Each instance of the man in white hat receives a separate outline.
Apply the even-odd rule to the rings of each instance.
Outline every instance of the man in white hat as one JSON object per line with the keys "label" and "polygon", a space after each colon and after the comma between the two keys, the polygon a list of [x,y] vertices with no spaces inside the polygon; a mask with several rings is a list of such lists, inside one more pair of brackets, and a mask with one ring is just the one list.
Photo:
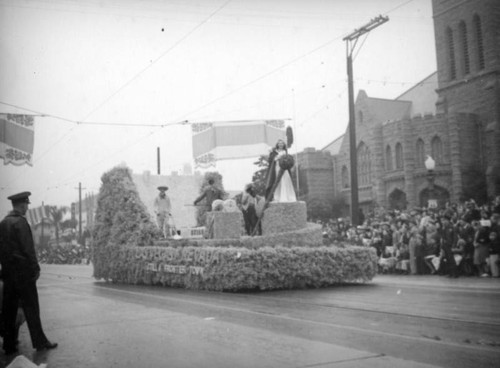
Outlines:
{"label": "man in white hat", "polygon": [[170,199],[166,193],[169,187],[165,186],[159,186],[157,189],[160,191],[154,202],[154,210],[157,217],[157,223],[160,229],[163,233],[165,238],[169,237],[171,235],[170,230],[169,220],[171,215],[171,203]]}

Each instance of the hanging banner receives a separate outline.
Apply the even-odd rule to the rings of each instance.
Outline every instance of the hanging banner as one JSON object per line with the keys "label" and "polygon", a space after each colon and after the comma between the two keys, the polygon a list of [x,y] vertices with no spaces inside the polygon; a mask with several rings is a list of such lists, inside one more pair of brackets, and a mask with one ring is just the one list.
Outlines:
{"label": "hanging banner", "polygon": [[268,152],[270,147],[273,147],[279,139],[285,139],[285,125],[283,120],[254,120],[250,121],[234,121],[216,122],[192,123],[193,155],[195,162],[195,167],[204,168],[214,166],[217,160],[248,158],[257,157]]}
{"label": "hanging banner", "polygon": [[28,209],[28,210],[26,214],[26,218],[28,222],[32,227],[40,223],[43,219],[47,219],[50,218],[49,211],[49,206],[41,206],[36,208]]}
{"label": "hanging banner", "polygon": [[34,143],[34,117],[29,115],[5,114],[0,114],[0,158],[3,158],[5,164],[21,165],[25,164],[32,165],[32,159]]}

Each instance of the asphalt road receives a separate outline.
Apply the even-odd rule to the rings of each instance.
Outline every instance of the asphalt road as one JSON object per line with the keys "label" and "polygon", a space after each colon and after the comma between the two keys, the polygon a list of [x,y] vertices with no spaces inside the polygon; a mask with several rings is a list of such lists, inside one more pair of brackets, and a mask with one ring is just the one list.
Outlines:
{"label": "asphalt road", "polygon": [[[369,284],[340,286],[326,289],[241,293],[202,292],[158,287],[122,285],[98,282],[91,278],[92,266],[65,266],[43,265],[39,287],[43,323],[48,337],[61,345],[56,350],[38,353],[32,350],[26,326],[21,329],[20,353],[36,363],[48,363],[48,368],[71,367],[380,367],[495,367],[500,365],[500,279],[466,278],[452,279],[436,276],[378,276]],[[8,364],[11,358],[0,354],[0,366]]]}

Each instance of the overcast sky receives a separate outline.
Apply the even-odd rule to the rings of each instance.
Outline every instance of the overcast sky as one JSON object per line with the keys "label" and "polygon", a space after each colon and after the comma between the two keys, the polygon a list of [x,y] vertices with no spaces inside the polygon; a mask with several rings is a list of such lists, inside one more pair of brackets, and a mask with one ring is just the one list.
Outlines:
{"label": "overcast sky", "polygon": [[[98,192],[101,174],[124,162],[137,174],[147,170],[156,173],[156,146],[161,148],[162,175],[182,168],[185,163],[192,163],[191,130],[189,125],[175,124],[182,121],[196,122],[226,120],[287,118],[295,133],[295,146],[292,152],[308,147],[320,149],[345,132],[348,118],[346,47],[343,37],[379,15],[388,15],[390,20],[360,39],[354,54],[355,95],[362,88],[369,96],[393,99],[435,71],[436,65],[431,0],[112,0],[0,0],[0,113],[46,114],[35,118],[35,142],[33,166],[0,165],[0,213],[2,217],[11,208],[6,196],[26,189],[32,192],[32,208],[42,203],[67,206],[78,198],[78,182],[86,189],[82,193]],[[239,190],[249,181],[255,168],[251,160],[219,162],[216,169],[223,175],[226,189]],[[143,124],[137,128],[123,124]]]}

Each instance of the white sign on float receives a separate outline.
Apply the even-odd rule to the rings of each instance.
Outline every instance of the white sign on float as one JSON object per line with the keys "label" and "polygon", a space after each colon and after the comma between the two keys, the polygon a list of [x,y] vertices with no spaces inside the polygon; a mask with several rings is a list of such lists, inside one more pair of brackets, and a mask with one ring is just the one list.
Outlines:
{"label": "white sign on float", "polygon": [[204,267],[189,266],[177,265],[159,264],[153,263],[148,263],[146,267],[146,271],[153,272],[161,272],[177,274],[186,274],[188,273],[194,275],[203,275]]}

